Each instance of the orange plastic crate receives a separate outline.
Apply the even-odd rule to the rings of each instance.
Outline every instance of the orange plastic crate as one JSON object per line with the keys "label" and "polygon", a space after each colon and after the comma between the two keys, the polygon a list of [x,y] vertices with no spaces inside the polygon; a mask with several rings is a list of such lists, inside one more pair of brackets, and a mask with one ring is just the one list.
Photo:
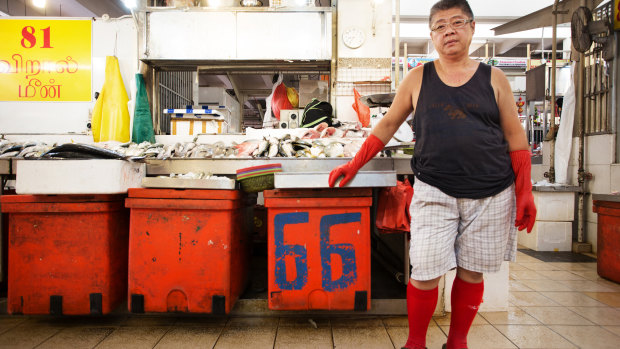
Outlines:
{"label": "orange plastic crate", "polygon": [[12,314],[68,314],[72,315],[109,313],[125,300],[127,287],[127,268],[128,212],[123,206],[125,195],[11,195],[2,197],[2,212],[9,213],[9,262],[8,285],[8,312]]}
{"label": "orange plastic crate", "polygon": [[126,205],[131,211],[129,249],[129,310],[135,313],[150,312],[182,312],[224,314],[230,311],[246,285],[251,236],[246,228],[253,217],[246,217],[247,208],[242,205],[241,194],[233,190],[182,190],[160,189],[130,189]]}
{"label": "orange plastic crate", "polygon": [[279,310],[309,310],[313,309],[336,310],[370,310],[370,222],[369,215],[372,202],[372,193],[370,189],[323,189],[319,190],[276,190],[263,192],[268,214],[268,300],[270,309]]}
{"label": "orange plastic crate", "polygon": [[597,271],[600,276],[616,282],[620,282],[620,202],[605,201],[593,200],[593,211],[598,213],[597,236]]}

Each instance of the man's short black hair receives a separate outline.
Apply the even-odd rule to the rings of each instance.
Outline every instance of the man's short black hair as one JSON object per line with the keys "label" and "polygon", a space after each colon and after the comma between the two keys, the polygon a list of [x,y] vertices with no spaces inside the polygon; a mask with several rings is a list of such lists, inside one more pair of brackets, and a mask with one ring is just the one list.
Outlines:
{"label": "man's short black hair", "polygon": [[429,27],[432,23],[432,18],[437,12],[454,8],[460,8],[464,14],[468,17],[473,20],[474,16],[470,6],[466,0],[440,0],[432,6],[430,11],[429,22]]}

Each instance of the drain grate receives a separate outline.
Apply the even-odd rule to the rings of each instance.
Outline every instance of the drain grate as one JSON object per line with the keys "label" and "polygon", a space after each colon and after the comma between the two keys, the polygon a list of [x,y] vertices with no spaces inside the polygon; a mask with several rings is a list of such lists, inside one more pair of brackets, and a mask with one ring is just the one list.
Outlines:
{"label": "drain grate", "polygon": [[597,259],[583,254],[576,253],[565,251],[567,252],[541,251],[536,251],[529,249],[518,249],[518,251],[523,253],[527,255],[538,259],[544,262],[558,262],[581,263],[590,263],[588,262],[596,263]]}

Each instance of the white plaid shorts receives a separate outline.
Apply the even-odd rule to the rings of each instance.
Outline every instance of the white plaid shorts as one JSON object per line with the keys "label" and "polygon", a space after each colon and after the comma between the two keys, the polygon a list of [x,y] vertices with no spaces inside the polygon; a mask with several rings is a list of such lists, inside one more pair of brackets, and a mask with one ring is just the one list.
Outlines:
{"label": "white plaid shorts", "polygon": [[494,196],[481,199],[467,199],[455,198],[416,178],[414,185],[414,193],[410,207],[411,221],[410,262],[412,267],[411,279],[423,281],[437,278],[457,266],[472,271],[483,273],[499,271],[502,261],[514,261],[516,256],[517,230],[514,225],[516,214],[516,206],[514,190],[514,184]]}

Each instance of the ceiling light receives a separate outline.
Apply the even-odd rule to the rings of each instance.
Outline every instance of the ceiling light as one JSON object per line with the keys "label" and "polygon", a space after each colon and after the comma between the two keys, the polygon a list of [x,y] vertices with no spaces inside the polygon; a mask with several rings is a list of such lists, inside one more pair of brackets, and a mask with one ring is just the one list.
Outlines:
{"label": "ceiling light", "polygon": [[33,0],[32,2],[33,6],[37,7],[38,8],[45,8],[46,4],[46,0]]}
{"label": "ceiling light", "polygon": [[135,9],[137,6],[137,1],[135,0],[122,0],[123,4],[129,9]]}

